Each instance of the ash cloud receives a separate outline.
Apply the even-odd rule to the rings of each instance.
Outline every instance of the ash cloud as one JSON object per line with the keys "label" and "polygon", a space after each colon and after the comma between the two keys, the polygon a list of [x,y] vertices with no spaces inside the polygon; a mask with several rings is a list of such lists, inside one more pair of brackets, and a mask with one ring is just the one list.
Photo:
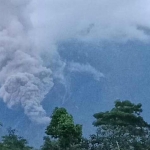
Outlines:
{"label": "ash cloud", "polygon": [[[46,113],[41,104],[45,96],[50,90],[53,87],[54,83],[53,79],[57,78],[64,84],[66,84],[66,80],[63,74],[66,66],[65,62],[62,61],[57,50],[57,43],[70,39],[77,39],[86,42],[98,42],[102,40],[119,41],[136,40],[149,41],[149,34],[146,34],[150,27],[150,23],[148,19],[150,15],[150,4],[149,0],[135,0],[131,1],[123,0],[114,0],[113,2],[109,0],[71,0],[62,0],[64,1],[56,0],[0,0],[0,87],[0,96],[10,108],[16,105],[21,105],[23,108],[26,115],[32,120],[39,123],[46,123],[50,120],[46,115]],[[92,74],[95,79],[99,79],[103,75],[92,66],[85,64],[85,65],[76,63],[74,64],[71,63],[69,67],[74,72],[84,72]],[[41,57],[43,54],[48,58],[44,59]],[[143,29],[139,29],[139,25]]]}
{"label": "ash cloud", "polygon": [[108,40],[118,42],[125,42],[129,40],[149,41],[150,39],[149,35],[145,34],[145,32],[137,27],[141,26],[146,29],[150,29],[150,24],[149,20],[150,12],[150,0],[135,0],[129,1],[125,0],[119,1],[121,0],[112,0],[114,1],[106,0],[71,0],[73,1],[67,0],[62,1],[58,0],[46,0],[42,1],[32,0],[31,6],[33,10],[32,17],[31,16],[35,29],[39,31],[34,34],[38,44],[41,40],[44,46],[48,44],[70,39],[76,39],[81,40],[85,42],[96,42],[104,40]]}
{"label": "ash cloud", "polygon": [[19,1],[21,0],[12,0],[8,1],[4,0],[0,0],[0,12],[1,10],[0,16],[1,20],[0,21],[0,86],[1,84],[0,92],[0,96],[3,100],[10,108],[16,105],[20,105],[24,108],[24,113],[33,121],[40,123],[45,123],[49,122],[49,117],[46,116],[46,113],[41,104],[42,101],[53,85],[52,73],[50,69],[43,66],[43,62],[37,53],[36,50],[29,37],[29,33],[32,28],[32,25],[29,18],[28,9],[29,1],[27,0]]}

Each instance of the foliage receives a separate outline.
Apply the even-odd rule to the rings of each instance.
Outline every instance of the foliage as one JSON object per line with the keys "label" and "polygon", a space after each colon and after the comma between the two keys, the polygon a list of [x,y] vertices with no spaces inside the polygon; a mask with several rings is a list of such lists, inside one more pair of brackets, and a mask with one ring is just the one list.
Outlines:
{"label": "foliage", "polygon": [[41,150],[59,150],[60,148],[58,142],[59,141],[54,140],[50,140],[52,139],[48,136],[46,136],[42,139],[44,139],[44,143],[42,147],[41,145]]}
{"label": "foliage", "polygon": [[[119,101],[119,100],[115,102],[114,108],[109,111],[96,113],[94,116],[95,120],[93,124],[97,129],[96,134],[92,134],[89,139],[83,138],[82,135],[82,126],[78,124],[75,124],[72,115],[69,114],[65,108],[55,108],[51,116],[51,123],[47,126],[46,131],[47,136],[44,137],[44,142],[40,150],[128,150],[126,149],[133,150],[150,150],[150,125],[145,121],[141,115],[142,109],[142,104],[134,104],[127,100],[125,101]],[[15,130],[10,128],[7,135],[3,136],[0,145],[0,150],[33,150],[33,148],[28,146],[27,140],[17,135]]]}
{"label": "foliage", "polygon": [[52,114],[51,119],[50,125],[48,126],[46,130],[46,134],[51,135],[52,138],[58,139],[60,146],[65,149],[68,147],[70,147],[75,144],[77,144],[81,141],[82,133],[82,126],[78,124],[74,124],[74,123],[72,115],[69,114],[65,108],[55,108]]}
{"label": "foliage", "polygon": [[140,104],[134,104],[127,100],[122,102],[120,101],[116,101],[115,103],[115,107],[110,111],[102,112],[94,114],[95,119],[97,120],[92,124],[97,127],[98,127],[97,134],[98,135],[94,135],[91,139],[93,148],[95,146],[96,148],[105,150],[106,149],[116,149],[117,147],[117,141],[119,144],[121,149],[131,149],[136,150],[141,149],[139,150],[145,149],[149,149],[148,145],[150,145],[150,125],[146,122],[144,120],[140,115],[142,111],[142,105]]}
{"label": "foliage", "polygon": [[[53,140],[49,137],[51,136],[46,136],[42,139],[44,139],[44,143],[41,147],[41,150],[62,150],[62,149],[59,144],[58,140]],[[69,150],[88,150],[89,146],[89,140],[84,138],[82,138],[81,142],[77,144],[73,145],[70,147],[69,146]]]}
{"label": "foliage", "polygon": [[17,132],[13,129],[9,128],[8,131],[8,135],[6,135],[2,137],[2,141],[0,145],[0,149],[3,150],[31,150],[33,149],[26,144],[28,144],[26,139],[23,138],[15,134],[17,133],[14,132]]}

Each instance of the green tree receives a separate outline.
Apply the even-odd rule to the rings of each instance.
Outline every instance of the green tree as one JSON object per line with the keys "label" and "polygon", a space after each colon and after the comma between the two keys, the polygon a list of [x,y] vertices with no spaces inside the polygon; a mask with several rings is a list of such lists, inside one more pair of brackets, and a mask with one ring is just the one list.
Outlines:
{"label": "green tree", "polygon": [[44,143],[42,147],[41,145],[41,150],[59,150],[59,148],[60,150],[59,145],[57,140],[50,140],[52,139],[48,136],[46,136],[42,139],[44,139]]}
{"label": "green tree", "polygon": [[3,150],[32,150],[32,147],[30,147],[26,144],[28,144],[26,139],[23,138],[19,136],[14,132],[17,132],[13,129],[9,128],[8,131],[8,135],[6,135],[2,137],[2,141],[0,145],[0,149]]}
{"label": "green tree", "polygon": [[46,134],[51,136],[53,138],[58,139],[59,144],[62,149],[66,149],[69,148],[74,145],[80,143],[82,136],[82,126],[78,124],[74,124],[74,121],[72,115],[69,114],[65,108],[55,108],[53,112],[51,117],[51,121],[49,125],[46,130]]}
{"label": "green tree", "polygon": [[125,101],[121,101],[117,100],[119,101],[115,101],[115,107],[110,111],[102,112],[94,114],[94,116],[96,120],[93,124],[94,126],[98,127],[97,131],[97,135],[94,135],[91,139],[92,147],[96,148],[100,150],[101,149],[105,150],[108,149],[117,149],[117,143],[119,143],[120,148],[124,150],[124,149],[137,150],[146,150],[150,149],[150,125],[146,122],[144,120],[140,115],[142,111],[142,106],[141,104],[137,104],[137,105],[127,100]]}

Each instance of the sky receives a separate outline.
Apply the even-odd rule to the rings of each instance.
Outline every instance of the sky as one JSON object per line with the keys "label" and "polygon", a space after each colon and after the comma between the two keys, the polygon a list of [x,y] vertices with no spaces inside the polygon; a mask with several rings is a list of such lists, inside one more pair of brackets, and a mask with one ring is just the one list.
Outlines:
{"label": "sky", "polygon": [[126,100],[127,99],[133,102],[143,104],[143,116],[146,121],[150,122],[149,116],[150,78],[149,58],[150,54],[150,4],[149,0],[134,0],[130,1],[126,0],[93,0],[54,0],[21,0],[0,0],[0,99],[0,120],[5,126],[0,130],[3,135],[9,126],[17,129],[19,134],[30,140],[31,145],[38,147],[42,144],[42,139],[46,127],[50,121],[50,115],[55,107],[65,107],[74,117],[76,123],[83,124],[83,134],[87,137],[95,131],[91,123],[94,121],[93,115],[94,113],[111,109],[116,99]]}

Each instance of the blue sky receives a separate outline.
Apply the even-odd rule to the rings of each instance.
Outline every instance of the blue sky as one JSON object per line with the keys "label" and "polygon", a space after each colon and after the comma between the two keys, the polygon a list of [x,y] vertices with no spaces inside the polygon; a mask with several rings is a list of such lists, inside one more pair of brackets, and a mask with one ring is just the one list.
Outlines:
{"label": "blue sky", "polygon": [[150,58],[150,35],[149,37],[150,25],[149,19],[150,13],[150,2],[147,0],[132,1],[130,2],[125,0],[121,1],[117,0],[112,1],[106,0],[86,0],[72,0],[57,1],[51,0],[40,1],[32,0],[17,0],[8,2],[3,0],[0,3],[1,18],[0,23],[0,94],[1,99],[0,104],[0,121],[5,125],[1,129],[2,134],[6,132],[6,128],[10,126],[17,129],[19,134],[30,140],[31,145],[38,147],[42,144],[42,139],[44,135],[44,131],[50,120],[49,117],[51,113],[56,106],[61,107],[65,107],[74,117],[76,123],[83,124],[83,130],[84,136],[94,133],[94,129],[92,125],[94,119],[92,115],[97,112],[111,109],[116,99],[124,100],[128,99],[136,103],[142,103],[144,112],[142,114],[146,121],[150,122],[149,116],[150,80]]}

